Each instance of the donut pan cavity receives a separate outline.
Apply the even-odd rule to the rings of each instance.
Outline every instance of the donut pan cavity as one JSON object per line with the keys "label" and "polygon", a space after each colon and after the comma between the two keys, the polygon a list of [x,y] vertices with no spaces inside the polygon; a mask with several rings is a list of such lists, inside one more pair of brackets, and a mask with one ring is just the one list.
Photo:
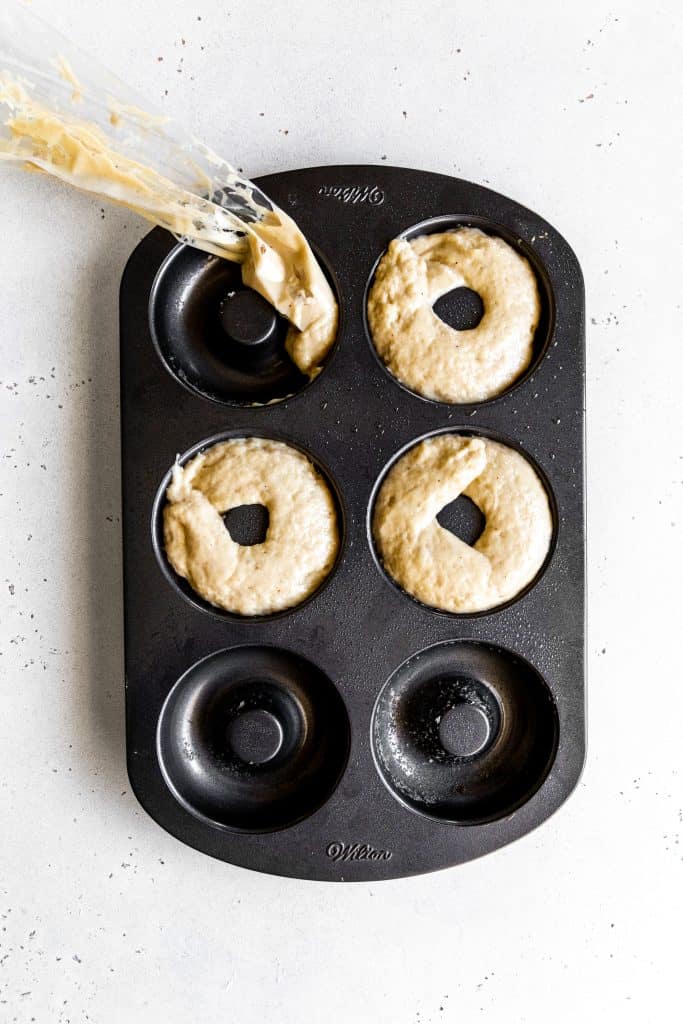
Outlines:
{"label": "donut pan cavity", "polygon": [[[454,865],[492,851],[534,829],[559,807],[578,782],[584,758],[584,522],[583,499],[584,304],[581,270],[566,241],[538,215],[484,188],[445,176],[384,166],[343,166],[300,170],[267,176],[258,184],[303,227],[337,294],[342,312],[337,341],[317,379],[309,383],[284,354],[285,325],[252,293],[242,288],[238,269],[176,244],[167,233],[155,229],[136,247],[121,286],[121,397],[128,771],[139,801],[161,826],[199,851],[251,869],[311,879],[346,881],[400,877]],[[398,452],[429,434],[450,431],[490,436],[520,449],[539,469],[550,496],[556,532],[547,562],[529,589],[505,606],[475,615],[448,615],[419,604],[388,579],[377,559],[368,526],[375,488]],[[341,542],[337,565],[315,594],[300,606],[273,616],[248,618],[222,613],[203,602],[166,563],[161,526],[164,493],[176,456],[186,459],[216,440],[252,436],[280,439],[304,451],[327,480],[337,504]],[[378,261],[391,238],[452,229],[465,223],[501,236],[528,256],[538,278],[543,307],[532,366],[505,394],[479,405],[454,406],[425,400],[404,389],[384,368],[372,347],[365,316],[366,294]],[[481,316],[477,297],[460,288],[437,302],[438,315],[462,330]],[[476,509],[463,497],[441,512],[439,521],[472,543],[483,526]],[[267,526],[260,508],[231,511],[225,527],[248,544],[258,540]]]}
{"label": "donut pan cavity", "polygon": [[[263,616],[252,616],[246,617],[231,613],[211,604],[198,594],[184,578],[177,574],[164,554],[163,512],[166,502],[166,491],[171,482],[173,468],[171,465],[161,481],[152,508],[152,543],[159,567],[171,586],[195,608],[218,617],[248,624],[272,620],[277,616],[290,614],[290,609]],[[339,544],[339,551],[331,571],[314,592],[296,607],[301,608],[309,601],[317,597],[333,575],[339,563],[346,537],[345,515],[340,490],[327,468],[315,454],[289,436],[264,430],[249,432],[248,436],[271,439],[286,443],[302,452],[309,460],[326,483],[335,505]],[[268,513],[264,506],[239,506],[222,516],[226,526],[235,542],[247,544],[258,543],[267,533]],[[235,438],[244,437],[245,431],[225,430],[211,437],[203,439],[185,452],[177,454],[177,463],[182,466],[204,451],[216,444]]]}

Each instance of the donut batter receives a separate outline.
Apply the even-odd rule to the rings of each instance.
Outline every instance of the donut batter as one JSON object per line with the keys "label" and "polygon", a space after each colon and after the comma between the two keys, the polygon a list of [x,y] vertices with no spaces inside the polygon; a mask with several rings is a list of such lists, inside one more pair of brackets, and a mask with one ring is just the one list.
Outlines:
{"label": "donut batter", "polygon": [[[378,553],[387,572],[403,589],[427,605],[451,612],[468,613],[486,610],[512,599],[535,578],[548,553],[554,528],[546,490],[531,464],[516,450],[487,438],[448,434],[432,437],[414,446],[391,468],[379,490],[373,513],[373,533]],[[467,544],[439,524],[435,516],[461,494],[470,498],[487,518],[485,528],[473,547]]]}
{"label": "donut batter", "polygon": [[[337,335],[338,310],[334,294],[307,241],[295,222],[274,204],[265,205],[255,187],[226,162],[194,139],[184,140],[180,151],[169,119],[148,114],[134,106],[109,99],[107,123],[96,123],[85,116],[100,114],[97,90],[81,83],[64,57],[55,61],[62,84],[69,87],[65,98],[42,101],[39,88],[0,70],[0,160],[13,160],[32,170],[48,173],[64,182],[127,207],[203,251],[241,263],[243,281],[270,302],[291,324],[285,342],[288,353],[302,373],[315,378]],[[204,197],[216,194],[216,189],[226,189],[239,199],[241,216],[232,209]],[[163,175],[151,162],[150,156],[161,164],[163,159],[171,170]],[[79,117],[74,113],[73,105],[86,110]]]}
{"label": "donut batter", "polygon": [[[244,615],[265,615],[297,605],[317,589],[333,567],[339,546],[336,510],[329,488],[307,457],[286,443],[260,438],[239,438],[217,443],[182,466],[175,465],[164,511],[164,541],[167,558],[173,568],[207,601],[228,611]],[[233,541],[222,519],[223,512],[248,503],[265,505],[270,516],[266,539],[260,544],[245,547]]]}
{"label": "donut batter", "polygon": [[[472,403],[492,398],[510,386],[531,363],[534,334],[540,317],[540,303],[535,276],[527,260],[500,238],[492,237],[475,228],[461,228],[454,231],[421,236],[412,240],[394,239],[380,261],[368,299],[368,320],[375,349],[391,373],[408,388],[424,397],[450,403]],[[462,285],[476,291],[484,303],[484,313],[479,325],[472,330],[458,331],[441,320],[432,308],[437,298]]]}

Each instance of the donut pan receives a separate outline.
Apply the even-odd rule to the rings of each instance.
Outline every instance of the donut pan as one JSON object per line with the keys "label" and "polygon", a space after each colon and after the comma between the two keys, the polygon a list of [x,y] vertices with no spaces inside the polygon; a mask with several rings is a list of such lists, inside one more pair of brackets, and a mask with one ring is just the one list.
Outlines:
{"label": "donut pan", "polygon": [[[341,317],[337,341],[322,372],[309,384],[283,354],[284,322],[252,292],[242,289],[239,268],[175,243],[169,234],[156,228],[135,248],[123,275],[120,303],[127,750],[130,781],[141,804],[163,828],[199,851],[250,869],[309,879],[348,881],[401,877],[463,863],[519,838],[550,817],[576,786],[584,759],[584,296],[580,266],[563,237],[538,215],[485,188],[446,176],[385,166],[342,166],[297,170],[263,177],[257,184],[300,223],[338,295]],[[377,484],[399,452],[427,435],[447,431],[491,436],[518,448],[535,464],[548,490],[555,523],[553,547],[535,582],[513,602],[478,615],[452,615],[430,609],[404,593],[384,573],[371,541],[370,516]],[[217,439],[253,436],[280,439],[305,451],[332,487],[342,540],[337,566],[318,591],[299,607],[268,617],[244,618],[212,609],[176,575],[165,559],[161,526],[164,496],[176,455],[183,461]],[[476,405],[446,405],[407,392],[384,368],[371,345],[365,318],[366,295],[378,260],[392,238],[455,228],[469,224],[504,238],[527,256],[537,276],[543,307],[530,371],[501,397]],[[460,288],[437,302],[438,315],[461,330],[473,326],[481,312],[478,296]],[[438,520],[470,543],[482,527],[477,510],[463,497],[444,509]],[[267,528],[260,506],[230,511],[225,526],[242,543],[259,542]]]}

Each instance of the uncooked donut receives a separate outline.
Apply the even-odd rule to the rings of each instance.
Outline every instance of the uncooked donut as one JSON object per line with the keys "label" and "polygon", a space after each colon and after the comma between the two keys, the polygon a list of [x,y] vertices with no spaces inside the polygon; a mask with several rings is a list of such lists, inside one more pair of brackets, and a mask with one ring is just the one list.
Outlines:
{"label": "uncooked donut", "polygon": [[[373,531],[376,547],[386,571],[403,589],[426,604],[449,612],[470,613],[489,609],[512,599],[534,579],[545,559],[551,543],[553,524],[546,489],[530,463],[516,450],[487,438],[472,438],[452,433],[427,439],[411,448],[390,470],[380,488],[373,512]],[[461,494],[470,498],[486,517],[485,529],[472,547],[438,524],[437,513]]]}
{"label": "uncooked donut", "polygon": [[[182,466],[175,465],[164,511],[164,539],[166,555],[173,568],[207,601],[228,611],[244,615],[265,615],[298,605],[318,587],[333,567],[339,544],[336,510],[329,488],[305,455],[285,443],[261,438],[238,438],[215,444]],[[266,538],[262,543],[244,547],[232,540],[221,515],[236,506],[263,504],[270,514]]]}
{"label": "uncooked donut", "polygon": [[[368,300],[368,321],[375,348],[390,372],[408,388],[424,397],[450,403],[472,403],[492,398],[510,386],[531,363],[534,336],[541,312],[536,278],[527,260],[504,241],[473,228],[461,228],[454,231],[392,241],[379,264]],[[442,321],[432,308],[439,297],[463,285],[479,293],[485,311],[477,328],[460,332]]]}

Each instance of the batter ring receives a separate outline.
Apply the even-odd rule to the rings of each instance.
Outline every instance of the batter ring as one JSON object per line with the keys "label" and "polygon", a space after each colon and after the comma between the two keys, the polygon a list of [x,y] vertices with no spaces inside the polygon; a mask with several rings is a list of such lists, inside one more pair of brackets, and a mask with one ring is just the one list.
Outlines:
{"label": "batter ring", "polygon": [[[305,455],[283,442],[260,438],[237,438],[215,444],[183,465],[175,465],[163,515],[165,552],[170,564],[204,600],[229,612],[244,615],[266,615],[295,606],[315,591],[332,569],[340,546],[335,504],[329,487]],[[234,507],[259,503],[268,509],[269,521],[264,543],[244,546],[232,540],[221,516]]]}
{"label": "batter ring", "polygon": [[[512,384],[532,362],[534,336],[540,317],[541,307],[535,275],[526,259],[500,238],[490,236],[477,229],[463,227],[454,231],[392,241],[379,263],[368,299],[367,314],[374,347],[389,371],[404,385],[423,397],[449,403],[475,403],[497,396]],[[440,319],[432,307],[439,297],[463,285],[478,293],[484,305],[483,318],[472,330],[458,331]]]}
{"label": "batter ring", "polygon": [[[388,574],[407,592],[425,604],[454,613],[470,613],[488,610],[511,599],[533,581],[544,562],[552,540],[553,522],[546,489],[530,463],[516,450],[487,438],[473,438],[455,434],[446,434],[430,438],[415,445],[395,463],[380,486],[373,513],[373,534],[377,551]],[[438,524],[437,513],[461,494],[470,498],[486,517],[485,529],[472,547]]]}

